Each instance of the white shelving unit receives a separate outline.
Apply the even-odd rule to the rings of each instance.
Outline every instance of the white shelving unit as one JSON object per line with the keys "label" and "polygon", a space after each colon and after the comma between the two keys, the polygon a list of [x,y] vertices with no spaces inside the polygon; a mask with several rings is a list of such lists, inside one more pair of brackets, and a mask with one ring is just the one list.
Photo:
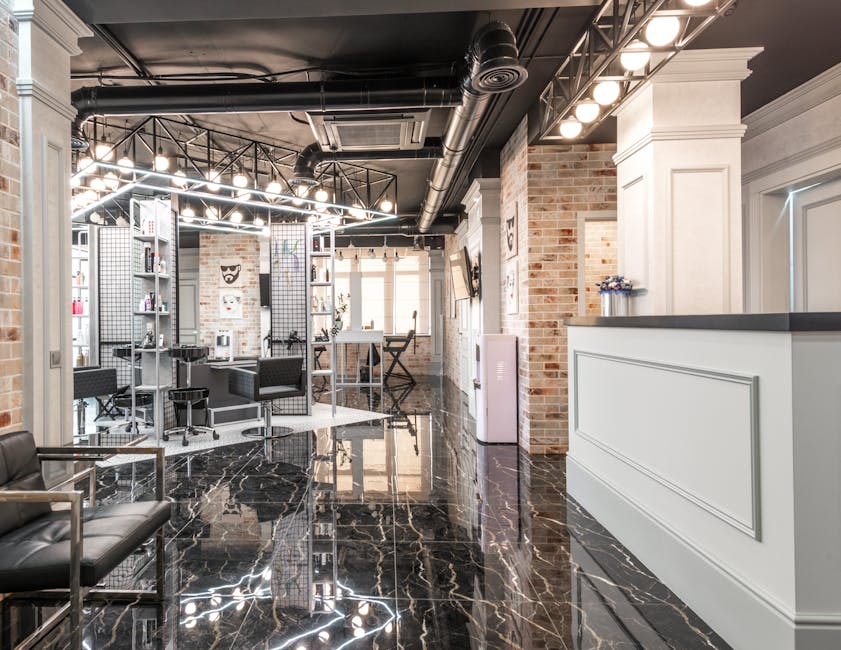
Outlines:
{"label": "white shelving unit", "polygon": [[[153,417],[155,438],[160,441],[164,428],[164,406],[165,392],[172,387],[172,361],[169,351],[172,333],[169,307],[173,298],[169,268],[161,268],[161,263],[168,264],[171,257],[172,224],[169,202],[156,199],[152,201],[142,201],[131,199],[132,251],[136,246],[135,242],[139,242],[142,253],[138,261],[133,253],[131,265],[132,327],[131,349],[132,359],[139,353],[140,365],[135,367],[140,371],[140,384],[136,380],[136,372],[131,372],[132,414],[136,412],[136,392],[152,393],[154,397]],[[153,347],[143,347],[143,343],[147,338],[147,332],[151,332]],[[150,250],[151,264],[146,267],[146,248]],[[140,301],[145,304],[141,310]]]}
{"label": "white shelving unit", "polygon": [[78,225],[73,227],[73,241],[71,251],[71,322],[73,367],[97,364],[96,320],[95,265],[91,265],[91,260],[96,259],[96,255],[92,253],[93,239],[90,225]]}
{"label": "white shelving unit", "polygon": [[[335,307],[336,303],[335,280],[335,229],[320,231],[307,227],[307,262],[308,284],[309,340],[308,385],[312,386],[313,377],[329,378],[330,383],[331,405],[332,415],[336,415],[337,397],[337,379],[336,370],[337,348],[335,337]],[[326,346],[330,354],[330,368],[315,368],[315,354],[314,347]],[[319,341],[314,338],[323,329],[330,333],[328,341]],[[327,239],[318,251],[312,250],[315,238]],[[313,266],[317,269],[315,281],[312,275]],[[329,251],[325,249],[329,244]]]}

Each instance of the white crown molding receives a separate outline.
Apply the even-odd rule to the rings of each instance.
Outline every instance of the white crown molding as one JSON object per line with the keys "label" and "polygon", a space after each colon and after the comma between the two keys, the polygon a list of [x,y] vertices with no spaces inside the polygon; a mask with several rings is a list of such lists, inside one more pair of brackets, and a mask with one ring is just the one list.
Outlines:
{"label": "white crown molding", "polygon": [[742,48],[729,48],[684,50],[678,53],[657,73],[650,79],[657,83],[704,81],[742,81],[753,73],[746,64],[752,59],[763,51],[764,47],[746,47]]}
{"label": "white crown molding", "polygon": [[748,127],[745,139],[749,140],[841,94],[841,62],[746,116],[744,120]]}
{"label": "white crown molding", "polygon": [[613,156],[613,161],[617,165],[631,157],[653,142],[664,141],[721,139],[741,139],[745,132],[746,126],[742,124],[724,124],[722,125],[711,125],[685,126],[668,128],[656,127],[642,137]]}
{"label": "white crown molding", "polygon": [[94,36],[89,27],[81,19],[60,0],[14,0],[13,11],[15,18],[20,22],[31,22],[60,44],[71,56],[81,54],[81,50],[78,45],[78,38]]}
{"label": "white crown molding", "polygon": [[16,79],[16,85],[19,98],[31,97],[41,102],[63,117],[71,121],[75,119],[77,115],[77,110],[70,103],[59,98],[53,94],[42,84],[36,80],[30,79]]}
{"label": "white crown molding", "polygon": [[841,149],[841,136],[837,136],[806,149],[780,159],[766,165],[750,172],[743,174],[742,181],[743,185],[749,184],[757,180],[783,170],[789,167],[811,160],[816,157],[826,153],[837,149]]}

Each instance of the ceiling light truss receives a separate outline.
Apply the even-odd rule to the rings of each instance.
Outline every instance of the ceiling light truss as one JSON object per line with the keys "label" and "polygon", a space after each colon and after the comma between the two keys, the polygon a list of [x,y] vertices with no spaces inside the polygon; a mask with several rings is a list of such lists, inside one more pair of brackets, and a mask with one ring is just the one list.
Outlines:
{"label": "ceiling light truss", "polygon": [[[702,4],[685,0],[604,0],[539,98],[540,122],[537,140],[569,140],[586,138],[605,118],[639,89],[644,81],[652,76],[718,18],[732,10],[738,0],[710,0]],[[620,86],[618,95],[613,102],[600,107],[595,118],[584,121],[579,117],[591,118],[594,111],[594,90],[599,83],[615,81]],[[622,65],[620,58],[627,53],[639,55],[647,52],[646,64],[631,72]],[[645,31],[656,20],[654,27],[675,27],[673,18],[678,24],[673,36],[666,28],[663,38],[657,39]],[[581,128],[569,128],[572,121],[582,121]],[[669,44],[654,46],[649,42],[666,40]],[[559,125],[566,123],[565,136],[559,134]]]}
{"label": "ceiling light truss", "polygon": [[[159,192],[169,185],[174,189],[188,189],[201,204],[202,212],[223,194],[229,198],[244,199],[237,204],[246,209],[245,222],[265,213],[264,209],[274,206],[294,217],[307,218],[317,212],[319,217],[348,217],[369,220],[377,217],[377,207],[384,196],[397,203],[397,175],[343,161],[326,161],[317,168],[318,187],[297,190],[290,180],[298,151],[277,144],[252,140],[231,133],[200,127],[190,123],[152,116],[144,118],[131,125],[118,125],[102,119],[92,119],[85,126],[85,136],[99,147],[104,156],[96,157],[94,145],[89,152],[74,152],[73,207],[76,216],[108,202],[107,214],[114,220],[113,214],[128,214],[127,202],[131,194],[125,188],[127,183],[134,183],[132,190],[148,191],[150,185],[160,185]],[[312,199],[318,190],[325,191],[330,198],[328,202],[317,202]],[[122,164],[114,165],[109,162],[116,158]],[[354,207],[353,215],[348,213],[348,207]],[[137,184],[140,176],[147,182]]]}

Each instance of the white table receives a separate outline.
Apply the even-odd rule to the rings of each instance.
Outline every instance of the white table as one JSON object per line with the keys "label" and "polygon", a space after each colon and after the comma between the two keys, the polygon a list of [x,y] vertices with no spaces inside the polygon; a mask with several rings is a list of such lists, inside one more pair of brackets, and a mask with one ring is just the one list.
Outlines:
{"label": "white table", "polygon": [[[340,330],[335,336],[335,342],[343,348],[337,352],[340,362],[336,387],[362,387],[383,386],[383,350],[384,334],[382,330]],[[375,382],[374,366],[370,370],[369,382],[359,382],[359,357],[357,353],[357,360],[356,381],[350,382],[345,380],[345,358],[348,345],[368,345],[369,355],[373,355],[373,349],[379,345],[380,360],[378,378]]]}

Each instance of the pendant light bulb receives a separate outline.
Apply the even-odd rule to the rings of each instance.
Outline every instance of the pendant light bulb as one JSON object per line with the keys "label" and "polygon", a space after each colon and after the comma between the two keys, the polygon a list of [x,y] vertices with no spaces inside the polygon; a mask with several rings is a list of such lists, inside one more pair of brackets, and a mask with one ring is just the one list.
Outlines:
{"label": "pendant light bulb", "polygon": [[180,188],[185,188],[187,184],[187,180],[185,172],[179,168],[179,169],[174,172],[174,176],[178,178],[173,179],[172,184]]}
{"label": "pendant light bulb", "polygon": [[248,186],[249,180],[247,176],[240,171],[233,176],[232,181],[233,185],[238,188],[244,188]]}
{"label": "pendant light bulb", "polygon": [[381,201],[380,206],[381,211],[389,213],[394,209],[394,203],[390,199],[386,198]]}
{"label": "pendant light bulb", "polygon": [[645,28],[645,39],[651,46],[658,47],[663,47],[672,43],[677,37],[680,31],[681,23],[679,19],[675,16],[655,16],[648,24]]}
{"label": "pendant light bulb", "polygon": [[205,217],[210,220],[218,220],[219,218],[218,210],[214,206],[209,206],[205,211]]}
{"label": "pendant light bulb", "polygon": [[264,221],[261,217],[257,216],[255,216],[253,222],[254,226],[260,227],[264,226]]}
{"label": "pendant light bulb", "polygon": [[329,200],[329,195],[327,191],[323,189],[319,189],[315,194],[315,200],[321,202],[325,202]]}
{"label": "pendant light bulb", "polygon": [[117,175],[112,171],[110,171],[105,174],[104,181],[105,185],[112,191],[116,190],[120,186],[120,181]]}
{"label": "pendant light bulb", "polygon": [[600,82],[593,87],[593,99],[599,104],[603,106],[608,106],[613,104],[619,97],[621,90],[619,83],[615,81],[609,80]]}
{"label": "pendant light bulb", "polygon": [[183,220],[188,222],[192,222],[195,217],[195,212],[193,208],[189,206],[185,206],[181,212],[181,216]]}
{"label": "pendant light bulb", "polygon": [[583,126],[581,122],[574,118],[567,118],[560,123],[559,131],[561,136],[566,139],[573,139],[579,136],[583,130]]}
{"label": "pendant light bulb", "polygon": [[120,167],[128,170],[134,167],[133,160],[125,153],[117,162],[116,164]]}
{"label": "pendant light bulb", "polygon": [[165,172],[169,168],[170,162],[168,158],[163,153],[162,148],[159,147],[157,153],[154,158],[153,165],[155,171],[161,172]]}
{"label": "pendant light bulb", "polygon": [[90,185],[91,189],[97,192],[101,192],[105,191],[106,187],[105,181],[101,177],[96,177],[91,180]]}
{"label": "pendant light bulb", "polygon": [[206,185],[207,189],[212,192],[218,192],[220,188],[218,183],[221,175],[219,171],[215,169],[209,169],[206,175],[207,184]]}
{"label": "pendant light bulb", "polygon": [[236,191],[236,198],[242,201],[247,201],[251,199],[251,192],[247,189],[240,189]]}
{"label": "pendant light bulb", "polygon": [[274,178],[266,187],[266,192],[273,194],[280,194],[282,191],[282,187],[279,181]]}
{"label": "pendant light bulb", "polygon": [[600,107],[598,103],[590,99],[585,99],[576,105],[575,112],[576,117],[581,123],[588,124],[593,122],[598,118],[600,111]]}
{"label": "pendant light bulb", "polygon": [[620,63],[628,72],[637,72],[646,66],[650,59],[650,52],[646,51],[637,52],[632,50],[647,50],[647,44],[639,40],[634,40],[627,46],[626,51],[620,55]]}
{"label": "pendant light bulb", "polygon": [[350,216],[356,219],[363,219],[366,213],[362,207],[359,203],[354,203],[352,207],[349,210]]}
{"label": "pendant light bulb", "polygon": [[77,172],[84,173],[89,173],[93,171],[91,168],[94,163],[93,159],[88,156],[84,156],[77,161]]}
{"label": "pendant light bulb", "polygon": [[265,237],[269,237],[271,233],[269,226],[264,226],[261,231],[261,235]]}
{"label": "pendant light bulb", "polygon": [[242,212],[234,210],[230,215],[230,221],[233,223],[241,223],[243,219],[243,217]]}
{"label": "pendant light bulb", "polygon": [[101,142],[96,144],[94,148],[94,155],[96,159],[107,162],[113,159],[114,155],[113,146],[106,142]]}

